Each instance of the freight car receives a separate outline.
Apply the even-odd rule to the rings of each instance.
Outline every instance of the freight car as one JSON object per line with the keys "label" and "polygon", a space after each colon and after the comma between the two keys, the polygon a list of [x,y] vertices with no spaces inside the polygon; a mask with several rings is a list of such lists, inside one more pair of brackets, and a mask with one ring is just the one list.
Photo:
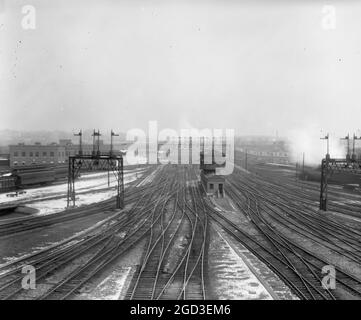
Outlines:
{"label": "freight car", "polygon": [[[328,181],[329,184],[341,185],[347,188],[351,186],[352,185],[356,185],[361,186],[361,175],[349,173],[347,172],[335,172],[329,176]],[[320,167],[315,168],[309,167],[305,167],[304,171],[300,170],[298,174],[299,179],[304,180],[319,182],[321,178],[321,171]]]}
{"label": "freight car", "polygon": [[44,184],[54,182],[55,180],[55,171],[53,170],[43,170],[39,171],[20,172],[16,174],[16,184],[18,187],[22,187],[32,185]]}
{"label": "freight car", "polygon": [[54,168],[55,174],[55,179],[57,180],[67,178],[68,174],[68,167],[67,165],[65,166],[57,166]]}

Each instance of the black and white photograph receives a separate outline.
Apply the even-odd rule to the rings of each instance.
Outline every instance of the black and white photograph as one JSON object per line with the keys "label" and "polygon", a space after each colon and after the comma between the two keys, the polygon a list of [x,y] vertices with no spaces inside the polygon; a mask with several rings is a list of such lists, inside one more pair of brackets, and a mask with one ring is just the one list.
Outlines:
{"label": "black and white photograph", "polygon": [[164,318],[177,316],[230,317],[246,301],[361,300],[361,1],[351,0],[50,0],[0,0],[0,300],[118,300],[124,317],[139,319],[143,317]]}

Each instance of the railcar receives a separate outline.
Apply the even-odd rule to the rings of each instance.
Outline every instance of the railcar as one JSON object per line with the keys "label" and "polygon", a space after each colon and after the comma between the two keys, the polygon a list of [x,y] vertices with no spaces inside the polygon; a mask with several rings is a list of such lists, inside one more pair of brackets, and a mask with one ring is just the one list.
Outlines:
{"label": "railcar", "polygon": [[43,184],[53,182],[55,181],[55,171],[53,170],[42,170],[40,171],[36,171],[20,172],[16,174],[16,183],[18,187],[28,186],[30,185]]}

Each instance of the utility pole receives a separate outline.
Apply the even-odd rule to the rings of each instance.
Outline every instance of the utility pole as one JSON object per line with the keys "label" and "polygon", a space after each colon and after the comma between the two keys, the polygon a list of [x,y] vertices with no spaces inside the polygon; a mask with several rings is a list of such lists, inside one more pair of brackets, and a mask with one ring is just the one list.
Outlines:
{"label": "utility pole", "polygon": [[79,136],[79,155],[82,155],[83,154],[82,149],[82,130],[80,130],[78,134],[74,134],[74,136]]}
{"label": "utility pole", "polygon": [[349,133],[345,138],[341,138],[341,140],[347,140],[347,148],[346,161],[349,162],[350,160],[350,150],[349,139],[350,141],[349,137]]}
{"label": "utility pole", "polygon": [[215,142],[215,138],[213,135],[212,140],[212,153],[211,151],[212,158],[212,162],[210,163],[214,164],[215,162],[215,157],[214,148]]}
{"label": "utility pole", "polygon": [[321,165],[321,175],[320,194],[320,210],[327,211],[327,207],[328,189],[328,174],[330,157],[329,150],[329,132],[324,138],[320,138],[320,139],[325,140],[327,140],[327,153],[325,159],[322,160]]}
{"label": "utility pole", "polygon": [[302,174],[304,178],[304,173],[305,159],[305,154],[303,151],[302,169]]}
{"label": "utility pole", "polygon": [[301,188],[303,191],[303,182],[304,180],[305,182],[305,152],[303,152],[302,165],[302,177]]}
{"label": "utility pole", "polygon": [[248,169],[248,165],[247,160],[248,162],[247,153],[247,149],[245,149],[245,169],[247,170]]}

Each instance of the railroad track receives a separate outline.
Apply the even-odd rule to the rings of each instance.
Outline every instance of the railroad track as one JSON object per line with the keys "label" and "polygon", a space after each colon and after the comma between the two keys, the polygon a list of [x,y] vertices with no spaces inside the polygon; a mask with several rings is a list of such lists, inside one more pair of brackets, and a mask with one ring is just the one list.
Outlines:
{"label": "railroad track", "polygon": [[[144,297],[144,289],[150,299],[187,298],[198,299],[205,299],[205,260],[204,256],[207,238],[207,219],[204,209],[200,204],[201,196],[196,185],[186,186],[186,182],[190,175],[195,179],[194,169],[190,170],[184,168],[179,172],[170,166],[164,166],[145,188],[129,212],[115,215],[101,228],[71,239],[55,246],[6,264],[0,267],[0,299],[54,299],[59,300],[75,298],[82,288],[95,279],[104,271],[114,265],[119,258],[133,248],[143,240],[149,241],[144,255],[142,267],[134,278],[133,292],[131,298]],[[24,264],[32,264],[36,269],[36,278],[38,287],[48,287],[44,292],[33,293],[30,297],[20,284],[23,277],[20,270]],[[181,251],[174,269],[166,273],[161,272],[165,261],[175,262],[171,253],[174,248],[173,244],[186,230],[190,237],[185,248]],[[77,264],[60,279],[54,283],[48,279],[66,269],[78,259],[82,259],[82,264]],[[148,272],[152,273],[148,278],[153,284],[144,282]],[[177,180],[175,175],[184,175],[183,179]]]}
{"label": "railroad track", "polygon": [[[268,265],[301,299],[340,299],[346,293],[361,299],[361,283],[359,279],[341,268],[337,268],[337,290],[325,290],[321,284],[322,277],[321,268],[329,263],[317,254],[303,247],[275,227],[282,226],[304,238],[321,244],[336,253],[357,263],[361,261],[360,241],[361,229],[356,226],[347,228],[341,223],[320,217],[312,206],[311,194],[304,190],[307,195],[295,193],[299,189],[287,187],[252,175],[245,175],[237,171],[227,179],[227,194],[242,213],[249,217],[256,235],[250,233],[215,208],[205,196],[194,167],[188,166],[175,167],[168,165],[157,168],[149,179],[133,185],[128,189],[127,202],[133,204],[129,210],[115,213],[98,228],[66,240],[62,243],[0,266],[0,299],[16,299],[29,297],[20,284],[23,277],[20,270],[25,263],[36,267],[39,284],[48,287],[30,298],[63,300],[76,298],[82,288],[94,281],[113,266],[130,250],[141,243],[146,245],[140,265],[135,272],[126,294],[126,299],[205,299],[207,295],[206,284],[207,275],[208,217],[221,226],[228,234],[241,243]],[[108,210],[112,200],[108,200],[93,206],[74,209],[74,217],[70,209],[68,219],[73,219],[89,210]],[[58,222],[53,216],[48,223],[46,219],[28,219],[29,230]],[[66,269],[80,258],[82,263],[76,264],[55,284],[48,279]],[[12,232],[19,232],[23,226],[17,224],[16,220]]]}
{"label": "railroad track", "polygon": [[[303,203],[308,203],[309,205],[318,207],[320,188],[319,190],[319,185],[315,185],[313,182],[305,181],[295,181],[294,174],[290,175],[281,175],[278,171],[276,175],[265,168],[261,168],[256,164],[250,165],[252,171],[251,175],[253,179],[266,183],[270,183],[277,188],[282,188],[284,193],[299,199]],[[329,202],[328,206],[330,211],[335,211],[342,214],[353,217],[361,218],[361,200],[360,195],[342,190],[337,189],[334,185],[329,185]],[[350,199],[356,201],[349,203],[342,203],[346,196]]]}
{"label": "railroad track", "polygon": [[[56,246],[42,250],[34,254],[16,260],[10,263],[5,264],[0,267],[0,298],[5,299],[11,299],[20,295],[24,291],[21,287],[20,283],[23,276],[20,272],[23,265],[30,264],[37,268],[37,281],[45,280],[52,274],[60,269],[65,267],[74,260],[86,254],[91,257],[85,264],[75,270],[65,279],[61,283],[54,286],[49,295],[45,294],[43,298],[51,298],[51,295],[55,296],[70,286],[75,287],[76,283],[82,283],[87,274],[96,272],[100,267],[104,267],[106,262],[110,259],[120,255],[128,249],[134,244],[137,237],[133,235],[141,233],[149,219],[147,218],[154,207],[156,201],[159,201],[158,194],[165,179],[160,174],[152,186],[148,186],[147,191],[138,200],[128,214],[123,214],[115,215],[113,219],[104,228],[93,233],[72,238]],[[118,235],[125,233],[127,235],[124,239]],[[123,246],[126,241],[128,245]],[[120,246],[123,248],[119,251]]]}
{"label": "railroad track", "polygon": [[340,254],[347,257],[357,263],[361,263],[361,231],[357,228],[349,227],[324,217],[320,217],[317,210],[308,206],[304,206],[299,200],[298,195],[296,198],[287,192],[276,187],[276,185],[263,184],[259,184],[246,178],[240,177],[244,183],[238,185],[235,177],[228,180],[233,188],[237,188],[254,195],[263,200],[262,204],[265,208],[264,212],[267,211],[267,214],[285,227],[289,228],[298,233],[323,243],[327,247]]}
{"label": "railroad track", "polygon": [[[255,177],[236,173],[227,179],[227,193],[239,210],[249,217],[255,230],[257,230],[257,236],[252,236],[214,208],[211,204],[207,204],[210,217],[219,224],[231,235],[239,241],[263,261],[288,284],[301,299],[342,299],[343,293],[337,290],[324,290],[321,284],[322,277],[321,272],[322,267],[329,264],[326,260],[313,252],[304,248],[285,236],[282,232],[276,229],[274,225],[274,218],[286,228],[286,227],[298,232],[301,236],[320,243],[332,242],[328,247],[358,263],[360,257],[359,252],[359,229],[352,229],[346,232],[344,227],[341,235],[341,226],[332,222],[324,224],[314,212],[305,212],[306,208],[299,204],[299,197],[293,198],[286,192],[282,193],[278,186],[261,181]],[[337,267],[337,287],[342,289],[356,298],[361,298],[361,280]],[[335,232],[330,234],[333,227]]]}
{"label": "railroad track", "polygon": [[[207,217],[203,208],[199,208],[200,196],[197,192],[197,187],[191,186],[186,186],[186,182],[195,178],[194,167],[190,170],[183,167],[181,174],[174,178],[178,182],[173,186],[177,191],[162,208],[160,215],[160,223],[154,224],[151,230],[146,250],[141,263],[134,277],[125,299],[206,299],[204,273],[205,265],[204,258],[205,248],[207,244]],[[177,246],[182,238],[182,247]]]}
{"label": "railroad track", "polygon": [[[93,204],[88,205],[77,208],[70,208],[64,211],[58,213],[41,216],[34,216],[17,218],[2,220],[0,222],[0,237],[31,230],[64,222],[80,218],[101,212],[114,209],[115,198],[113,196],[112,198]],[[125,191],[125,201],[127,204],[132,203],[148,188],[150,188],[146,185],[138,187],[139,181],[134,181],[128,185]],[[154,168],[147,170],[147,174],[153,173]]]}

